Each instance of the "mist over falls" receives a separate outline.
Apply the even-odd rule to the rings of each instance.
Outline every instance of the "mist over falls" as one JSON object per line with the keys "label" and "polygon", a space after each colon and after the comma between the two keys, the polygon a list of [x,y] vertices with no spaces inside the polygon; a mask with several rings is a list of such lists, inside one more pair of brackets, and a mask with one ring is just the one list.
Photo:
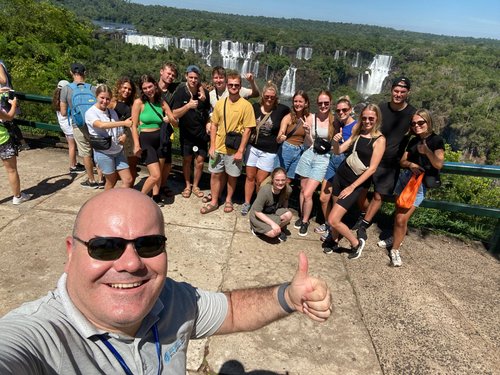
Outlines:
{"label": "mist over falls", "polygon": [[[266,51],[266,44],[249,42],[249,43],[227,40],[220,41],[195,39],[191,38],[163,37],[126,33],[125,41],[132,44],[143,45],[156,49],[163,48],[167,50],[172,47],[178,48],[199,54],[204,62],[211,67],[220,65],[227,69],[236,70],[242,74],[253,73],[255,77],[260,77],[266,80],[279,78],[280,82],[276,82],[280,88],[282,97],[292,97],[296,89],[297,67],[292,64],[285,70],[276,74],[270,71],[270,67],[265,64],[260,64],[259,55],[266,52],[282,56],[287,56],[292,60],[313,60],[313,47],[299,47],[295,49],[282,46],[277,47],[272,51]],[[356,87],[357,91],[365,97],[380,93],[385,79],[389,74],[392,60],[392,56],[384,55],[376,55],[359,75]],[[343,59],[355,68],[363,68],[364,62],[359,51],[355,53],[335,49],[332,53],[332,59],[337,60]],[[330,76],[324,88],[331,89]]]}

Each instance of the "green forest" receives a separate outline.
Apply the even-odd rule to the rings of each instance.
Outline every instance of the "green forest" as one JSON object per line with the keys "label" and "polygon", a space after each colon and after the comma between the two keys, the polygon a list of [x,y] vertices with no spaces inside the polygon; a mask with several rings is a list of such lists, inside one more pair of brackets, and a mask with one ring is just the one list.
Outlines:
{"label": "green forest", "polygon": [[[140,34],[198,38],[204,40],[237,40],[244,43],[257,42],[266,44],[265,52],[258,56],[260,62],[270,67],[278,84],[292,62],[292,56],[274,53],[281,45],[286,48],[311,47],[314,52],[312,60],[293,60],[297,69],[297,87],[308,91],[311,97],[324,88],[330,76],[334,98],[348,93],[354,102],[365,101],[355,90],[357,78],[375,54],[393,55],[390,78],[404,74],[412,79],[411,102],[415,107],[424,107],[431,110],[437,123],[437,131],[443,135],[451,148],[447,153],[456,160],[498,164],[500,159],[500,96],[500,40],[440,36],[364,25],[293,19],[242,16],[136,4],[123,0],[43,0],[0,0],[0,14],[4,22],[0,22],[0,59],[5,61],[12,75],[16,90],[28,93],[50,96],[59,79],[69,79],[69,65],[77,60],[88,67],[88,81],[114,83],[119,76],[127,75],[136,80],[141,74],[148,73],[157,76],[161,63],[172,60],[181,68],[194,63],[202,67],[205,80],[210,80],[210,69],[197,54],[174,48],[155,50],[142,46],[126,44],[118,34],[100,31],[90,20],[96,20],[132,24]],[[466,203],[499,206],[498,187],[486,179],[461,181],[450,176],[452,193]],[[23,105],[23,118],[54,123],[54,114],[48,105]],[[355,68],[343,60],[334,60],[331,52],[336,50],[359,52],[365,62],[363,67]],[[367,101],[376,103],[388,99],[390,85],[384,88],[381,94],[370,97]],[[464,199],[464,191],[482,187]],[[481,231],[484,226],[491,228],[491,223],[478,222]],[[475,236],[483,239],[485,233]],[[260,76],[259,85],[264,84]]]}

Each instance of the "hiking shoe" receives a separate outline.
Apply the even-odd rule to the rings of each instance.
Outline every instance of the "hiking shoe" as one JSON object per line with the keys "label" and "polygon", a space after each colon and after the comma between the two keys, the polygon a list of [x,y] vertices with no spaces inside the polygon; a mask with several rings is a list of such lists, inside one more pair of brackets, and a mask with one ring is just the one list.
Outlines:
{"label": "hiking shoe", "polygon": [[299,236],[306,236],[308,233],[309,222],[302,222],[302,224],[299,230]]}
{"label": "hiking shoe", "polygon": [[98,186],[97,182],[94,181],[92,182],[88,180],[87,180],[81,183],[80,182],[80,186],[86,188],[97,189],[98,187]]}
{"label": "hiking shoe", "polygon": [[367,237],[366,228],[362,226],[357,230],[357,235],[358,239],[362,238],[365,242],[367,239]]}
{"label": "hiking shoe", "polygon": [[281,232],[278,236],[279,237],[277,237],[280,242],[285,242],[287,239],[287,237],[285,233]]}
{"label": "hiking shoe", "polygon": [[69,172],[72,173],[77,173],[77,174],[85,172],[85,168],[83,164],[78,163],[74,166],[69,168]]}
{"label": "hiking shoe", "polygon": [[249,212],[251,207],[251,204],[249,203],[243,203],[242,207],[241,208],[241,214],[242,216],[246,216]]}
{"label": "hiking shoe", "polygon": [[351,229],[351,230],[355,231],[353,230],[358,230],[360,228],[364,218],[364,215],[360,215],[357,220],[356,222]]}
{"label": "hiking shoe", "polygon": [[314,232],[320,234],[322,234],[328,231],[328,224],[326,223],[324,223],[314,229]]}
{"label": "hiking shoe", "polygon": [[300,229],[303,223],[301,218],[299,218],[294,224],[294,228],[296,229]]}
{"label": "hiking shoe", "polygon": [[401,259],[399,250],[391,250],[390,254],[391,258],[392,265],[395,267],[399,267],[402,266],[402,261]]}
{"label": "hiking shoe", "polygon": [[32,198],[32,194],[28,194],[21,192],[19,196],[19,197],[14,196],[12,202],[14,205],[18,205],[31,199]]}
{"label": "hiking shoe", "polygon": [[377,244],[378,247],[386,249],[392,247],[393,245],[393,238],[392,236],[382,240],[378,241]]}
{"label": "hiking shoe", "polygon": [[351,252],[348,256],[348,259],[356,259],[360,257],[365,246],[365,239],[361,238],[358,238],[359,242],[359,243],[356,247],[352,248],[351,247]]}
{"label": "hiking shoe", "polygon": [[98,189],[104,189],[105,185],[105,179],[102,180],[98,182],[97,181]]}
{"label": "hiking shoe", "polygon": [[330,254],[338,250],[340,246],[339,245],[337,241],[335,241],[331,240],[333,241],[324,242],[323,245],[323,253],[326,254]]}

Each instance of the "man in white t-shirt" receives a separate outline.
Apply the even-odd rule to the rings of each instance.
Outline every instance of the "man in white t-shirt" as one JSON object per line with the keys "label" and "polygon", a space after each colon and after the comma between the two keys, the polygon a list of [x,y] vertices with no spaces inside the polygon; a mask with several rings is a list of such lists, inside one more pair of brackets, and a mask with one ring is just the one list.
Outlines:
{"label": "man in white t-shirt", "polygon": [[[227,74],[225,69],[221,66],[215,66],[212,71],[212,81],[214,88],[209,92],[210,98],[210,103],[212,110],[219,99],[228,97],[229,93],[227,87]],[[254,77],[252,73],[248,73],[245,77],[250,84],[251,88],[240,87],[240,97],[247,99],[255,97],[259,97],[260,93],[255,81]]]}

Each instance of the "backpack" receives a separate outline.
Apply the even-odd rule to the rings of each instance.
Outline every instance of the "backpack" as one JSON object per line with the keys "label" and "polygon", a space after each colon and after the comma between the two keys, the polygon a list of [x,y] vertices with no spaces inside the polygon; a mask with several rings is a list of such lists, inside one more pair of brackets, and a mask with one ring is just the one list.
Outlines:
{"label": "backpack", "polygon": [[72,90],[72,95],[71,100],[72,104],[72,108],[68,108],[68,115],[71,119],[71,122],[79,127],[85,126],[85,115],[86,111],[96,103],[96,98],[94,94],[91,90],[91,85],[87,83],[78,83],[72,82],[69,86]]}

